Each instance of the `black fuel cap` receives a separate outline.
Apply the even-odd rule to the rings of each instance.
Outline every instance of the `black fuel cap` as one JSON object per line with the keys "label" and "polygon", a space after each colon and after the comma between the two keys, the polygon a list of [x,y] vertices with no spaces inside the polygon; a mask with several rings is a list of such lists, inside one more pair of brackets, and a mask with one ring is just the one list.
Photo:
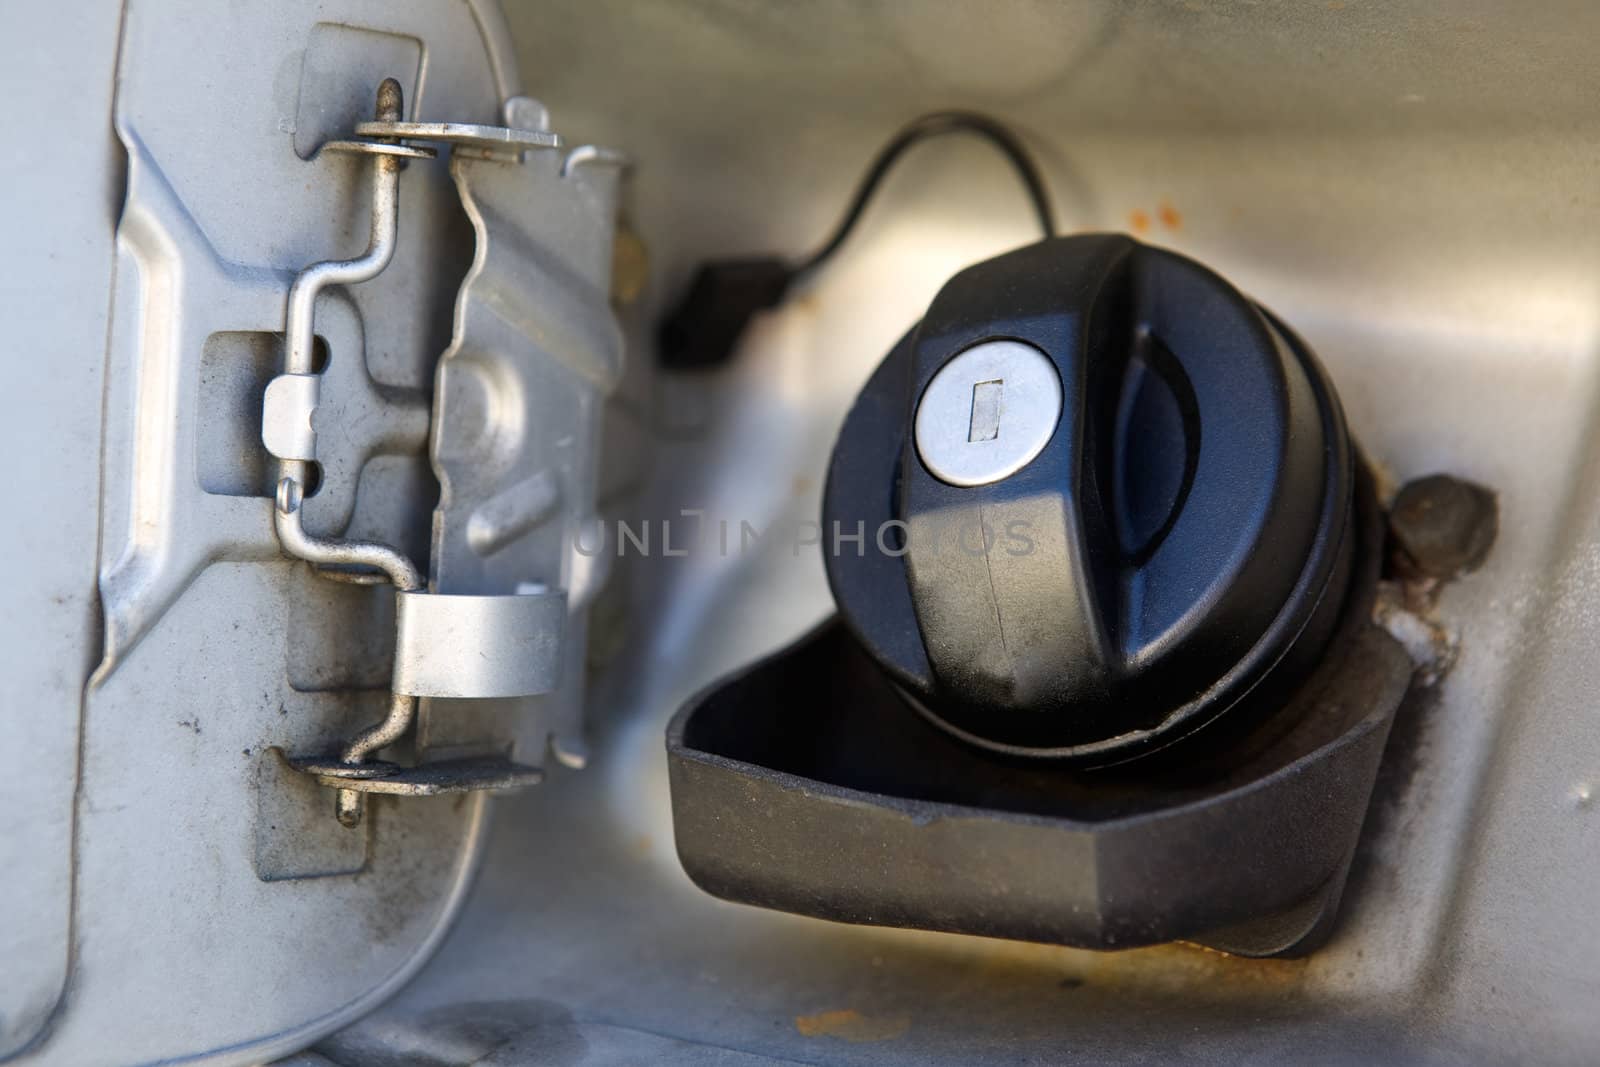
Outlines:
{"label": "black fuel cap", "polygon": [[972,744],[1008,753],[1108,764],[1138,757],[1214,723],[1254,724],[1304,679],[1330,634],[1349,583],[1356,457],[1332,386],[1304,343],[1216,274],[1190,259],[1115,234],[1047,240],[964,270],[945,285],[924,317],[877,369],[846,420],[832,460],[824,503],[828,577],[846,624],[917,710]]}

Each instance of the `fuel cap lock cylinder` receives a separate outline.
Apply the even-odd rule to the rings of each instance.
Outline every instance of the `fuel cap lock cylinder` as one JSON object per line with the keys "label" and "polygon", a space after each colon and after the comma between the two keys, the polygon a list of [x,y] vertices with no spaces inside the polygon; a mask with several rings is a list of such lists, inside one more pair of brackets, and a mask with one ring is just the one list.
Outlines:
{"label": "fuel cap lock cylinder", "polygon": [[1306,951],[1330,927],[1394,714],[1414,669],[1402,647],[1370,622],[1385,524],[1332,383],[1304,341],[1216,274],[1190,259],[1113,234],[1048,239],[958,273],[871,377],[848,416],[831,457],[822,528],[847,534],[825,558],[838,615],[790,648],[699,695],[673,720],[668,740],[678,850],[689,875],[708,892],[733,900],[844,921],[922,927],[1107,949],[1186,938],[1252,956]]}

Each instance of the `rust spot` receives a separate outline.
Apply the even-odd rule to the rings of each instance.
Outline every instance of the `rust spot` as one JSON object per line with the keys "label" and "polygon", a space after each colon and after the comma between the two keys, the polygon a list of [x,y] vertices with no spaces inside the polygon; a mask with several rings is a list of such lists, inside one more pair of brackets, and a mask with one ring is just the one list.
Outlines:
{"label": "rust spot", "polygon": [[870,1042],[891,1040],[902,1036],[910,1030],[910,1017],[905,1015],[867,1016],[854,1009],[840,1009],[809,1015],[796,1016],[794,1022],[799,1033],[806,1037],[832,1037],[851,1042]]}
{"label": "rust spot", "polygon": [[794,494],[802,496],[808,494],[812,489],[814,485],[813,479],[804,475],[798,475],[793,478],[792,487]]}
{"label": "rust spot", "polygon": [[613,245],[611,287],[611,298],[614,304],[626,306],[635,302],[645,287],[649,274],[649,259],[646,247],[640,238],[628,227],[619,225],[614,234]]}
{"label": "rust spot", "polygon": [[1130,231],[1136,235],[1144,235],[1150,230],[1150,218],[1146,212],[1137,209],[1130,212],[1127,220]]}
{"label": "rust spot", "polygon": [[1157,214],[1162,225],[1168,230],[1175,231],[1181,229],[1183,221],[1181,214],[1172,204],[1164,200],[1159,205]]}

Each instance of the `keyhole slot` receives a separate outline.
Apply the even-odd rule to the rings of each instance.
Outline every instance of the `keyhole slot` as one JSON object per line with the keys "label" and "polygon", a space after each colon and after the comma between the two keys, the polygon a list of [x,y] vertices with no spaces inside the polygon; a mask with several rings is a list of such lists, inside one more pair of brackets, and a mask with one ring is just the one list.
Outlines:
{"label": "keyhole slot", "polygon": [[972,392],[972,401],[967,442],[972,443],[995,440],[999,435],[1004,383],[1004,379],[993,379],[975,383]]}

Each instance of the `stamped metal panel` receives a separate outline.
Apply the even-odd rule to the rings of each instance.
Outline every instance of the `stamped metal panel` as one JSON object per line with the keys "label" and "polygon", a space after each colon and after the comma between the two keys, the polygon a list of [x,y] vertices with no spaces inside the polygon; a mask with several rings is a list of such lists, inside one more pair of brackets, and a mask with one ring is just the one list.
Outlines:
{"label": "stamped metal panel", "polygon": [[[476,236],[476,253],[456,306],[452,342],[441,362],[431,451],[441,490],[430,555],[433,587],[442,593],[499,594],[523,587],[562,591],[569,613],[554,690],[538,696],[472,707],[437,701],[423,703],[418,734],[431,749],[471,740],[485,716],[499,715],[517,722],[517,755],[526,762],[540,762],[548,745],[568,765],[582,766],[588,752],[582,729],[587,619],[591,599],[606,577],[610,555],[600,550],[595,503],[598,483],[601,410],[623,371],[623,337],[610,305],[612,249],[622,160],[613,153],[583,145],[568,151],[532,150],[518,160],[456,154],[450,168]],[[530,126],[548,121],[529,100],[510,119]]]}
{"label": "stamped metal panel", "polygon": [[[24,1062],[82,1067],[188,1059],[247,1064],[294,1050],[366,1009],[406,979],[441,937],[464,892],[482,834],[481,798],[378,799],[367,826],[347,832],[332,819],[332,794],[283,768],[282,752],[323,750],[383,714],[393,622],[374,591],[321,580],[280,556],[271,523],[269,460],[260,443],[261,391],[279,365],[288,280],[305,263],[357,250],[367,235],[366,187],[360,162],[314,151],[314,141],[369,116],[376,81],[392,74],[406,86],[411,118],[497,121],[505,43],[487,40],[472,5],[386,3],[233,5],[133,2],[124,11],[113,130],[126,159],[126,191],[100,201],[108,229],[119,210],[110,334],[98,328],[93,366],[105,359],[105,388],[73,371],[62,376],[105,420],[100,525],[101,658],[85,690],[90,662],[67,671],[84,704],[71,894],[57,864],[26,900],[46,938],[54,909],[72,908],[69,991]],[[401,235],[393,267],[376,283],[325,297],[317,319],[328,364],[317,418],[324,483],[305,510],[315,531],[392,540],[421,557],[436,490],[424,454],[433,366],[448,340],[450,306],[471,254],[470,233],[444,166],[417,163],[401,177]],[[77,492],[73,512],[93,525],[93,492]],[[28,954],[29,983],[42,990],[50,978]],[[40,769],[59,763],[58,747],[40,745]],[[99,454],[93,443],[75,442],[70,459]],[[83,480],[68,463],[58,493]],[[67,523],[60,544],[87,538]],[[42,577],[67,553],[51,548]]]}
{"label": "stamped metal panel", "polygon": [[73,799],[77,774],[80,699],[98,647],[94,585],[102,372],[109,303],[119,152],[109,127],[120,4],[105,0],[56,8],[0,4],[0,59],[9,101],[0,119],[0,161],[6,205],[5,262],[0,268],[0,311],[6,324],[6,405],[0,421],[0,445],[8,458],[0,549],[7,564],[0,621],[0,756],[7,764],[0,781],[0,1060],[31,1042],[46,1025],[66,982],[69,957]]}

